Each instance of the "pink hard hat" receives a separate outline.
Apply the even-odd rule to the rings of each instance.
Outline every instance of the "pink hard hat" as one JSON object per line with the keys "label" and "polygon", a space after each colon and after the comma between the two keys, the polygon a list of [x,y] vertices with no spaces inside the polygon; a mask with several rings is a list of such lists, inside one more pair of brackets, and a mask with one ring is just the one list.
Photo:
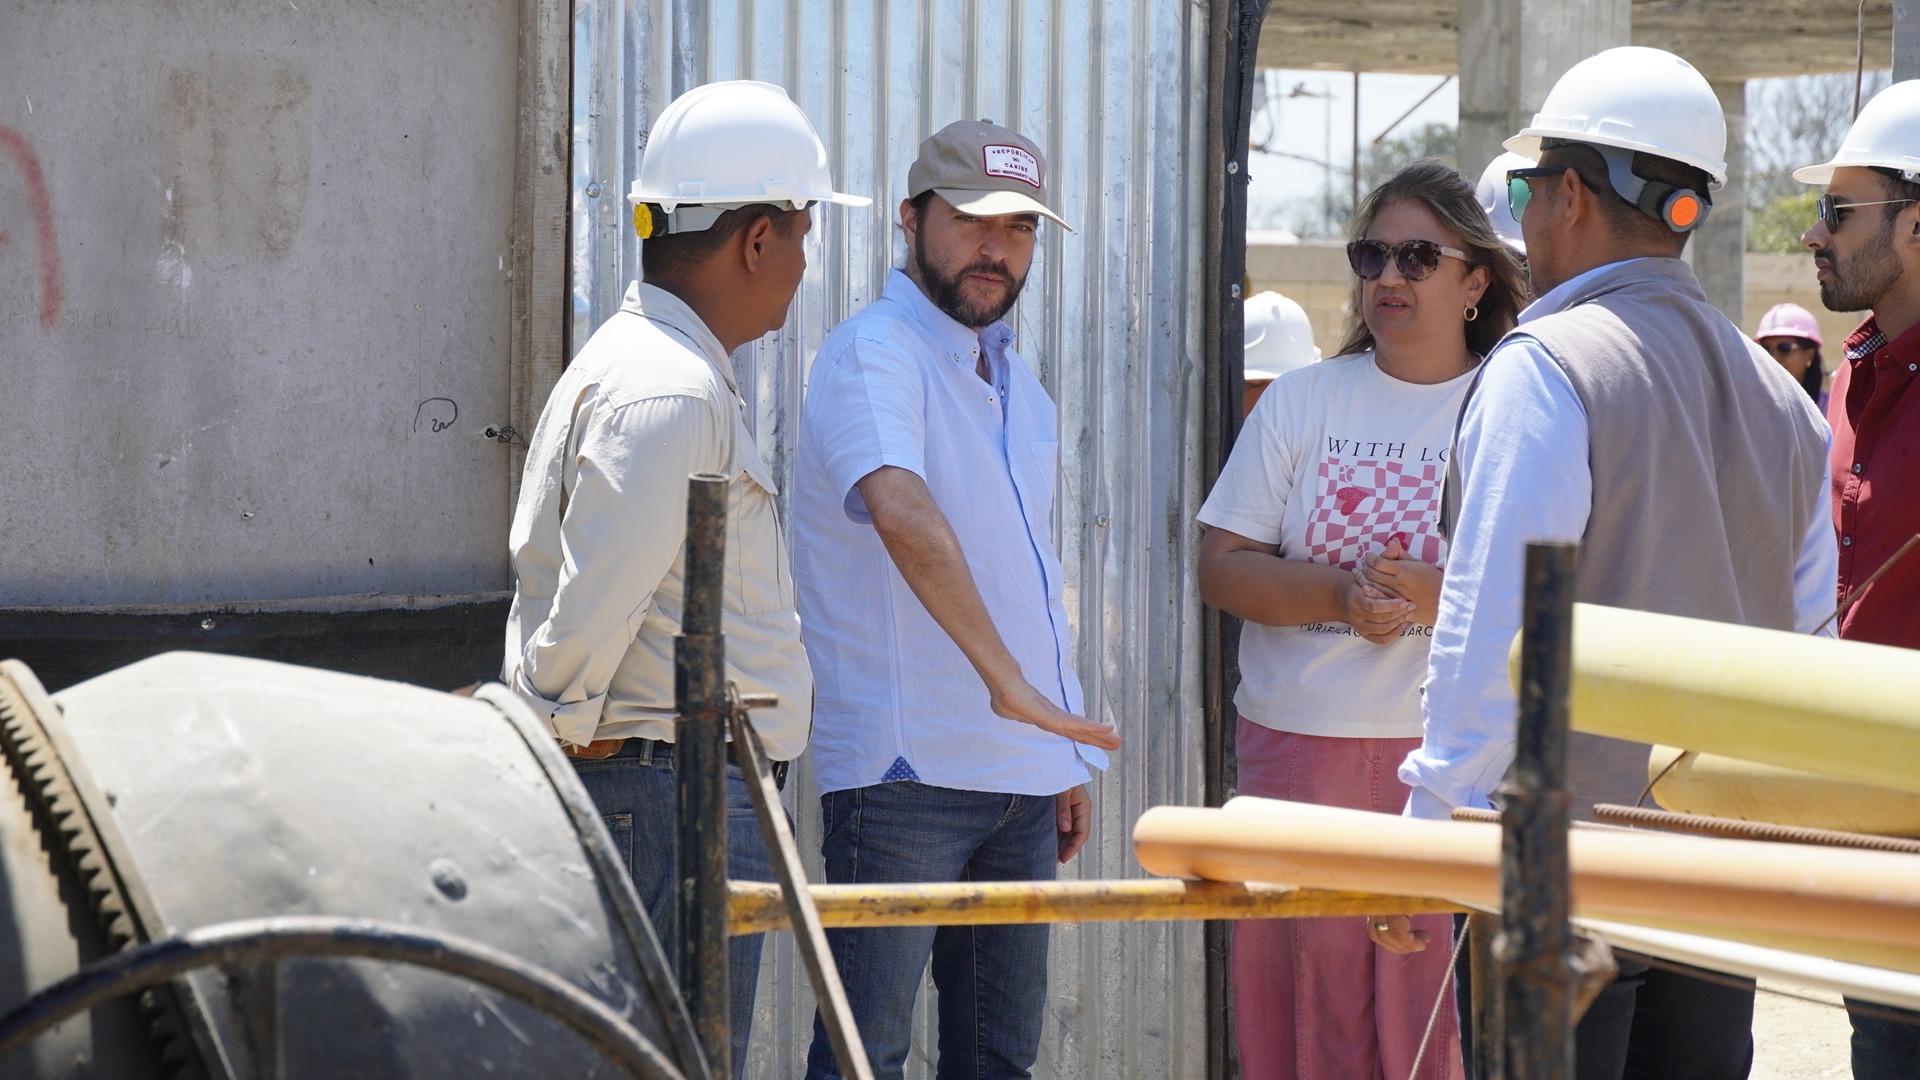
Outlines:
{"label": "pink hard hat", "polygon": [[1817,321],[1807,309],[1792,303],[1781,303],[1768,310],[1760,321],[1753,335],[1756,340],[1772,337],[1792,337],[1808,339],[1819,345],[1824,345]]}

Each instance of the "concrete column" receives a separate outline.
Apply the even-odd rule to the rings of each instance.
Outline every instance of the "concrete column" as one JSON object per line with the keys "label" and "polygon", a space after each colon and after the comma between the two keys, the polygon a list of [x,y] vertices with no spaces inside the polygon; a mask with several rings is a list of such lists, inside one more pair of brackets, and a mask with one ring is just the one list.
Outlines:
{"label": "concrete column", "polygon": [[1712,193],[1713,205],[1706,223],[1690,240],[1691,263],[1709,301],[1730,319],[1745,329],[1744,296],[1745,241],[1747,206],[1745,187],[1747,170],[1746,153],[1745,80],[1711,82],[1726,117],[1728,181],[1720,191]]}
{"label": "concrete column", "polygon": [[1630,43],[1631,0],[1459,0],[1459,69],[1460,75],[1459,162],[1462,173],[1474,179],[1501,150],[1501,143],[1528,123],[1557,79],[1575,63],[1605,49]]}
{"label": "concrete column", "polygon": [[1892,50],[1893,80],[1898,81],[1920,78],[1920,0],[1893,0],[1893,46]]}

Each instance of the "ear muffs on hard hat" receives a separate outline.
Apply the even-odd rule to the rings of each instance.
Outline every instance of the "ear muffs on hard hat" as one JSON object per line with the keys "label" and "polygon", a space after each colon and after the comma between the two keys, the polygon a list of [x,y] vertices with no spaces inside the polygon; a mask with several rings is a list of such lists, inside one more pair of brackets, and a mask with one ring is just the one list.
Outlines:
{"label": "ear muffs on hard hat", "polygon": [[1661,221],[1674,232],[1681,233],[1692,231],[1703,226],[1711,206],[1701,194],[1690,189],[1680,188],[1649,180],[1639,202],[1639,208]]}
{"label": "ear muffs on hard hat", "polygon": [[633,206],[633,223],[636,234],[640,239],[645,240],[651,238],[655,233],[656,227],[653,209],[649,204],[641,203]]}
{"label": "ear muffs on hard hat", "polygon": [[1677,233],[1694,231],[1703,225],[1710,210],[1711,199],[1703,192],[1641,177],[1632,170],[1634,151],[1618,147],[1588,143],[1590,147],[1601,155],[1608,168],[1608,179],[1615,192],[1629,203]]}

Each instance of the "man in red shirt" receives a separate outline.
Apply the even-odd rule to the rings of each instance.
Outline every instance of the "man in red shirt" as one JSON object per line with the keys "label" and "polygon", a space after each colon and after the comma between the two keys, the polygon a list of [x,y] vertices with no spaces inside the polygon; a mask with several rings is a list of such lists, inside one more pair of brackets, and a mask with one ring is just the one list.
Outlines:
{"label": "man in red shirt", "polygon": [[[1822,302],[1833,311],[1870,310],[1869,318],[1845,341],[1844,361],[1835,375],[1827,407],[1832,430],[1831,483],[1839,545],[1838,600],[1848,606],[1838,625],[1841,638],[1920,649],[1920,545],[1900,556],[1902,547],[1920,531],[1920,390],[1912,387],[1920,378],[1920,79],[1890,86],[1867,103],[1832,161],[1796,170],[1795,179],[1827,188],[1819,204],[1820,218],[1800,239],[1814,255]],[[1853,1075],[1858,1080],[1920,1077],[1920,1014],[1848,1000],[1853,1022]]]}

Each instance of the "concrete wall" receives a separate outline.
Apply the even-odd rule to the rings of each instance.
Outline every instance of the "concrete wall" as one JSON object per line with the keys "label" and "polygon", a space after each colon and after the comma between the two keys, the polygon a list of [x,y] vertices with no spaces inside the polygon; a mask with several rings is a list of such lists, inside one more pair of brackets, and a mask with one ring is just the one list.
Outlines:
{"label": "concrete wall", "polygon": [[0,0],[0,409],[8,450],[0,486],[0,606],[183,603],[377,593],[456,593],[504,588],[509,450],[480,432],[507,419],[509,246],[513,204],[519,0],[287,0],[273,5],[217,0]]}
{"label": "concrete wall", "polygon": [[[1341,245],[1326,242],[1291,244],[1263,243],[1257,234],[1249,239],[1248,276],[1251,293],[1271,289],[1301,302],[1313,324],[1316,342],[1325,355],[1331,356],[1351,321],[1352,278]],[[1835,314],[1826,310],[1820,302],[1809,255],[1747,253],[1744,258],[1745,291],[1743,328],[1750,331],[1767,309],[1781,302],[1799,303],[1817,316],[1827,343],[1822,355],[1829,371],[1840,357],[1840,343],[1864,316],[1860,313]]]}

